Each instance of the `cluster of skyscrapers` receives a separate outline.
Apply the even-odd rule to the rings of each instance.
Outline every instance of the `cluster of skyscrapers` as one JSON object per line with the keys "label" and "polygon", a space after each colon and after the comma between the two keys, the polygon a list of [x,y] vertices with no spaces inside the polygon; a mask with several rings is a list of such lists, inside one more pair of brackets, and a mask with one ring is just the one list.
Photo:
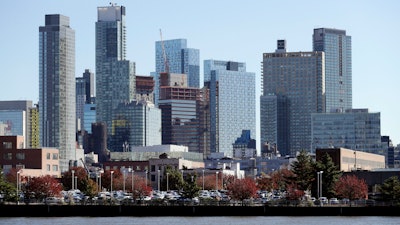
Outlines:
{"label": "cluster of skyscrapers", "polygon": [[[26,136],[31,147],[57,147],[60,152],[60,171],[66,171],[71,161],[76,160],[75,151],[81,147],[87,152],[96,152],[101,160],[107,160],[107,151],[130,152],[133,146],[146,146],[171,144],[188,146],[190,152],[202,153],[205,158],[219,153],[229,157],[266,155],[277,154],[293,156],[302,149],[312,152],[317,148],[343,147],[382,154],[386,154],[386,148],[382,143],[380,133],[380,113],[369,113],[367,109],[352,109],[352,76],[351,37],[343,30],[322,28],[314,30],[312,51],[290,52],[286,51],[286,40],[278,40],[276,52],[262,54],[262,97],[256,96],[256,75],[252,72],[246,72],[246,63],[218,60],[204,60],[204,74],[200,74],[200,50],[187,47],[187,39],[162,40],[155,42],[155,71],[148,75],[136,75],[135,63],[126,59],[126,11],[124,6],[111,5],[97,8],[96,34],[95,73],[85,70],[82,77],[75,77],[75,32],[70,26],[68,17],[56,14],[45,16],[45,25],[39,28],[39,107],[32,107],[32,103],[13,109],[0,104],[0,126],[3,130],[10,129],[3,118],[11,118],[5,110],[18,110],[13,115],[31,126],[36,120],[40,128],[12,132],[13,134]],[[256,121],[256,105],[260,97],[260,125]],[[260,138],[255,138],[257,125],[260,129]],[[37,120],[30,119],[31,115],[38,115]],[[35,114],[30,108],[37,110]]]}

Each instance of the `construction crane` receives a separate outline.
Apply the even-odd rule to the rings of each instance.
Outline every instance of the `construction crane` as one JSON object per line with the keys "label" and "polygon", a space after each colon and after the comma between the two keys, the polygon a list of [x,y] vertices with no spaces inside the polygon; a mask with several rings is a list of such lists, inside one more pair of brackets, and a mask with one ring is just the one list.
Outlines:
{"label": "construction crane", "polygon": [[168,74],[169,72],[169,67],[167,58],[166,54],[163,40],[162,36],[162,32],[160,28],[160,33],[161,45],[163,53],[164,65],[164,72]]}

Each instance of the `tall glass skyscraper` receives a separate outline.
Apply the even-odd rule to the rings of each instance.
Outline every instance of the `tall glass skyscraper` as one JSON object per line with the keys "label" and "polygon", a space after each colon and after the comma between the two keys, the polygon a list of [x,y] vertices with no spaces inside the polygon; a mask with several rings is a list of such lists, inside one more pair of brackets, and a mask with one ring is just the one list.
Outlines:
{"label": "tall glass skyscraper", "polygon": [[223,153],[227,156],[233,157],[233,143],[235,143],[237,137],[241,135],[243,130],[249,130],[253,136],[256,132],[256,86],[255,73],[250,72],[246,72],[246,68],[245,63],[228,61],[204,60],[204,75],[209,77],[204,84],[208,86],[210,93],[210,122],[211,126],[210,131],[210,151]]}
{"label": "tall glass skyscraper", "polygon": [[125,7],[121,6],[112,5],[104,7],[98,7],[98,19],[96,23],[96,118],[97,122],[105,122],[107,127],[108,134],[111,134],[113,111],[120,103],[128,103],[134,100],[135,92],[135,64],[125,59],[126,55],[126,37],[125,14]]}
{"label": "tall glass skyscraper", "polygon": [[339,111],[343,112],[347,109],[352,109],[352,63],[351,36],[347,36],[345,30],[332,29],[326,28],[314,29],[313,40],[313,51],[323,51],[325,55],[326,99],[326,112]]}
{"label": "tall glass skyscraper", "polygon": [[45,15],[45,26],[39,27],[39,96],[40,132],[40,141],[42,147],[54,147],[59,149],[60,165],[61,172],[68,171],[70,160],[75,160],[75,121],[76,116],[75,91],[75,32],[70,26],[68,17],[61,15]]}
{"label": "tall glass skyscraper", "polygon": [[94,103],[88,103],[84,105],[83,118],[84,124],[83,128],[88,134],[92,134],[92,123],[95,123],[96,121],[96,104]]}
{"label": "tall glass skyscraper", "polygon": [[[273,53],[263,53],[263,96],[261,97],[260,114],[262,141],[272,144],[277,144],[278,150],[282,155],[288,155],[295,156],[297,151],[305,150],[309,150],[311,146],[311,113],[321,112],[325,112],[325,95],[324,52],[286,52],[285,46],[280,46],[281,40],[278,40],[278,49]],[[272,131],[265,129],[278,129]]]}
{"label": "tall glass skyscraper", "polygon": [[78,131],[82,131],[90,129],[90,127],[85,127],[84,115],[85,109],[85,104],[92,104],[94,100],[94,75],[89,69],[85,69],[85,72],[84,72],[82,77],[77,77],[76,80],[76,109],[77,129]]}
{"label": "tall glass skyscraper", "polygon": [[[172,40],[156,41],[155,48],[156,72],[151,74],[154,78],[155,82],[155,101],[156,105],[158,104],[159,92],[159,75],[161,72],[165,72],[183,74],[187,74],[188,83],[188,87],[202,88],[204,82],[200,73],[200,56],[199,49],[187,48],[187,39],[174,39]],[[162,45],[164,45],[167,66],[165,63],[164,54]]]}

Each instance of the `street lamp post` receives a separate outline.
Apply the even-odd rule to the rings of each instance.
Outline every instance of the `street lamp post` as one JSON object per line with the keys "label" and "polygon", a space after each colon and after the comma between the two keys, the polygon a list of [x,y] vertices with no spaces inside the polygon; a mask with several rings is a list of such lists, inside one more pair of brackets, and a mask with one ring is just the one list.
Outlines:
{"label": "street lamp post", "polygon": [[323,194],[323,187],[322,189],[323,183],[323,179],[321,178],[323,178],[322,174],[323,176],[323,171],[320,171],[320,187],[321,185],[320,190],[320,194],[322,198]]}
{"label": "street lamp post", "polygon": [[157,171],[158,177],[158,191],[160,191],[160,170]]}
{"label": "street lamp post", "polygon": [[135,185],[134,176],[133,176],[135,172],[133,169],[133,167],[131,171],[132,173],[132,198],[133,196],[133,191],[135,190],[135,186],[133,185]]}
{"label": "street lamp post", "polygon": [[17,206],[19,203],[19,197],[20,183],[20,170],[18,170],[17,173],[17,193],[16,191],[17,195],[16,198],[17,196]]}
{"label": "street lamp post", "polygon": [[99,191],[99,172],[97,172],[96,175],[96,187],[98,193]]}
{"label": "street lamp post", "polygon": [[202,173],[202,188],[204,191],[204,174],[205,170],[203,168]]}
{"label": "street lamp post", "polygon": [[[184,183],[185,182],[184,179],[183,173],[183,169],[181,169],[181,174],[182,182]],[[183,191],[183,186],[182,184],[181,191]]]}
{"label": "street lamp post", "polygon": [[354,151],[354,170],[357,170],[357,164],[356,151]]}
{"label": "street lamp post", "polygon": [[147,188],[147,178],[148,174],[147,176],[148,172],[149,171],[145,170],[145,185]]}
{"label": "street lamp post", "polygon": [[216,190],[218,190],[218,173],[219,173],[217,170],[216,175]]}
{"label": "street lamp post", "polygon": [[167,191],[169,191],[169,173],[168,172],[166,173],[167,179]]}
{"label": "street lamp post", "polygon": [[319,191],[320,191],[319,185],[320,179],[319,181],[320,176],[319,175],[319,170],[317,173],[317,198],[318,200],[320,196],[318,195],[320,195]]}
{"label": "street lamp post", "polygon": [[112,198],[113,194],[112,196],[113,182],[113,175],[114,171],[110,171],[110,180],[111,178],[110,187],[110,192]]}
{"label": "street lamp post", "polygon": [[322,195],[322,177],[323,171],[318,171],[317,174],[317,192],[318,200]]}
{"label": "street lamp post", "polygon": [[99,190],[102,191],[102,186],[101,177],[102,173],[100,171],[99,176]]}
{"label": "street lamp post", "polygon": [[126,177],[125,179],[126,175],[126,172],[124,168],[123,173],[123,191],[125,194],[125,181]]}
{"label": "street lamp post", "polygon": [[74,176],[75,171],[73,170],[71,170],[72,176],[72,183],[71,187],[72,191],[74,188],[75,190],[74,179],[75,181]]}

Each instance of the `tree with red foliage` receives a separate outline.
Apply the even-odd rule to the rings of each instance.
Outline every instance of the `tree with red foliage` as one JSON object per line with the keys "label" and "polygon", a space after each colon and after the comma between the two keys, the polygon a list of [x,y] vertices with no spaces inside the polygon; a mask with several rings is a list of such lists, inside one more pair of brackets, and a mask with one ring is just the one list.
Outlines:
{"label": "tree with red foliage", "polygon": [[293,182],[294,173],[290,170],[286,168],[282,168],[282,169],[273,172],[267,175],[264,175],[258,178],[257,179],[257,186],[259,190],[264,190],[268,191],[277,190],[286,190],[290,184],[291,185],[292,185],[294,181]]}
{"label": "tree with red foliage", "polygon": [[334,184],[334,189],[337,196],[343,198],[347,198],[351,200],[359,199],[363,199],[367,198],[368,192],[368,187],[364,179],[359,179],[354,175],[345,175],[341,177],[340,177],[338,181]]}
{"label": "tree with red foliage", "polygon": [[109,190],[111,190],[111,171],[113,171],[112,177],[113,185],[112,190],[118,190],[122,189],[123,178],[122,173],[118,170],[106,170],[102,175],[102,186]]}
{"label": "tree with red foliage", "polygon": [[47,176],[34,177],[29,180],[26,185],[26,193],[34,194],[36,199],[41,200],[45,199],[47,197],[57,197],[61,196],[62,186],[58,181],[57,179],[49,175],[45,175]]}
{"label": "tree with red foliage", "polygon": [[141,177],[137,176],[134,176],[134,191],[133,195],[134,199],[143,199],[143,197],[148,196],[149,196],[152,190],[152,189],[150,186],[146,185],[146,178]]}
{"label": "tree with red foliage", "polygon": [[69,171],[64,172],[61,180],[64,188],[64,190],[69,190],[73,189],[72,184],[72,171],[74,171],[74,176],[77,182],[76,184],[77,188],[78,189],[82,191],[85,189],[84,186],[87,182],[84,182],[88,180],[88,176],[86,170],[82,167],[73,167],[68,170]]}
{"label": "tree with red foliage", "polygon": [[[204,178],[204,189],[207,190],[214,190],[215,188],[216,183],[216,179],[215,175],[205,175]],[[197,176],[197,181],[196,181],[198,186],[202,189],[203,185],[203,176],[199,176],[198,178]]]}
{"label": "tree with red foliage", "polygon": [[267,191],[273,190],[272,189],[272,187],[271,176],[266,174],[262,173],[262,175],[256,179],[256,183],[258,190]]}
{"label": "tree with red foliage", "polygon": [[228,189],[229,196],[233,199],[242,201],[242,204],[244,199],[249,199],[255,197],[256,197],[257,191],[257,187],[253,179],[251,178],[245,178],[243,179],[237,179],[228,185],[227,189]]}
{"label": "tree with red foliage", "polygon": [[289,184],[286,189],[286,199],[291,200],[297,200],[295,201],[301,200],[305,193],[303,190],[300,190],[298,189],[296,184],[294,183],[290,184]]}
{"label": "tree with red foliage", "polygon": [[74,177],[76,180],[74,179],[74,184],[76,182],[76,187],[86,195],[90,196],[94,196],[96,193],[97,189],[97,185],[95,181],[89,178],[86,170],[82,167],[73,167],[68,170],[68,171],[64,172],[61,180],[63,187],[64,190],[71,190],[72,188],[72,171],[74,171]]}

